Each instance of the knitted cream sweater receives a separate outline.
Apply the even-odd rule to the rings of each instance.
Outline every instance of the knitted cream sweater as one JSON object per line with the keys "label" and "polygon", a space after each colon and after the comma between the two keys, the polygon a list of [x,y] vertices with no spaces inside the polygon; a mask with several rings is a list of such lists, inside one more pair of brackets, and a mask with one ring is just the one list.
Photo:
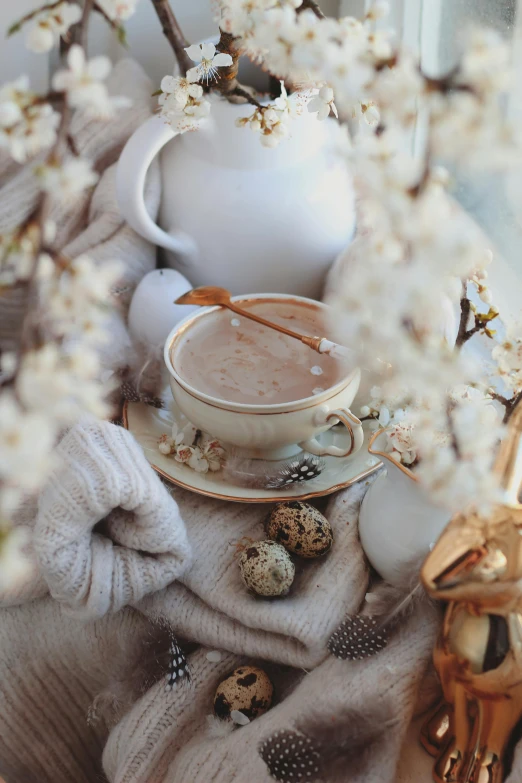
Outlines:
{"label": "knitted cream sweater", "polygon": [[[247,593],[239,581],[234,542],[243,536],[262,537],[263,508],[220,504],[176,492],[189,525],[188,538],[178,506],[149,466],[130,434],[114,425],[86,420],[68,432],[57,449],[60,463],[39,500],[33,535],[35,576],[22,593],[3,596],[4,609],[0,611],[0,772],[9,783],[67,783],[99,780],[103,747],[103,766],[110,783],[189,783],[271,781],[260,744],[278,732],[293,732],[317,749],[304,763],[318,762],[322,781],[333,783],[347,780],[392,783],[406,731],[414,711],[420,681],[429,662],[436,622],[431,609],[420,610],[380,654],[365,661],[340,661],[328,655],[327,640],[348,611],[356,611],[367,587],[367,572],[357,536],[357,514],[365,486],[359,484],[327,501],[324,509],[333,527],[335,544],[328,558],[300,565],[291,595],[279,601],[263,601]],[[211,719],[213,695],[222,676],[244,661],[253,661],[267,670],[275,685],[275,706],[258,720],[236,729]],[[160,665],[155,678],[149,669],[158,669],[153,627],[147,617],[161,617],[162,624],[206,645],[189,655],[192,680],[182,679],[168,692]],[[207,659],[208,647],[222,649],[220,662]],[[191,542],[197,563],[188,571]],[[88,715],[99,712],[99,721],[88,723]]]}

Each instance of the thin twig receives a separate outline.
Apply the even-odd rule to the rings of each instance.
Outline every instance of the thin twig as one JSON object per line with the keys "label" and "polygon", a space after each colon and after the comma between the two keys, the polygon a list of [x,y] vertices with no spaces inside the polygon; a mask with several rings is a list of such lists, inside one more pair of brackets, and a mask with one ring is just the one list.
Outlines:
{"label": "thin twig", "polygon": [[306,9],[312,10],[315,15],[321,19],[327,18],[323,12],[318,4],[315,0],[303,0],[302,4],[298,7],[297,12],[299,13]]}
{"label": "thin twig", "polygon": [[[463,295],[460,301],[461,309],[461,314],[458,332],[455,345],[460,348],[477,333],[484,330],[488,337],[492,337],[494,333],[490,330],[488,326],[498,315],[498,311],[494,307],[490,307],[488,313],[478,313],[474,311],[470,300],[468,299],[466,289],[466,282],[463,285]],[[473,309],[474,322],[473,326],[468,329],[467,326],[469,319],[469,315]]]}
{"label": "thin twig", "polygon": [[522,399],[522,391],[520,391],[513,397],[509,399],[498,393],[493,391],[489,391],[489,396],[494,400],[498,402],[503,405],[505,409],[505,413],[503,419],[503,423],[507,423],[507,422],[513,413],[518,404]]}
{"label": "thin twig", "polygon": [[245,98],[247,102],[259,108],[263,108],[261,103],[252,95],[248,89],[244,87],[239,84],[237,84],[233,91],[226,94]]}
{"label": "thin twig", "polygon": [[25,15],[18,20],[8,29],[7,36],[9,36],[19,31],[23,25],[34,18],[43,11],[51,11],[62,3],[64,0],[56,0],[49,4],[44,4],[41,6]]}
{"label": "thin twig", "polygon": [[509,408],[506,412],[504,419],[505,422],[507,422],[522,399],[522,391],[519,391],[509,402]]}
{"label": "thin twig", "polygon": [[510,400],[502,395],[496,392],[492,391],[488,391],[488,394],[491,399],[497,401],[505,407],[507,408],[510,404]]}
{"label": "thin twig", "polygon": [[94,0],[84,0],[84,4],[82,16],[80,20],[80,26],[79,43],[82,47],[86,53],[87,52],[88,44],[88,34],[89,30],[88,19],[90,14],[93,9],[94,4]]}
{"label": "thin twig", "polygon": [[417,184],[408,190],[409,195],[414,199],[420,197],[423,193],[430,180],[431,174],[432,155],[430,147],[428,145],[425,152],[423,169],[421,175]]}
{"label": "thin twig", "polygon": [[455,430],[453,424],[451,413],[451,407],[448,403],[446,410],[446,418],[450,435],[450,440],[451,446],[457,459],[460,459],[461,455],[459,446]]}
{"label": "thin twig", "polygon": [[71,133],[68,133],[66,141],[69,149],[71,153],[72,153],[74,157],[80,157],[80,153],[79,151],[75,140]]}
{"label": "thin twig", "polygon": [[220,39],[216,47],[219,52],[229,54],[232,59],[231,65],[219,68],[219,73],[214,88],[227,98],[236,97],[242,98],[258,108],[262,108],[261,104],[253,95],[251,89],[240,83],[237,77],[239,65],[239,59],[242,53],[241,39],[237,38],[220,29]]}
{"label": "thin twig", "polygon": [[101,15],[116,34],[120,43],[124,46],[126,46],[126,38],[125,29],[123,25],[119,24],[108,15],[98,2],[94,2],[93,9]]}
{"label": "thin twig", "polygon": [[454,91],[470,93],[474,93],[475,89],[469,84],[463,82],[459,82],[458,78],[461,72],[460,66],[456,66],[445,75],[441,77],[430,77],[419,67],[419,72],[424,82],[424,87],[427,92],[438,92],[444,95]]}
{"label": "thin twig", "polygon": [[471,309],[471,303],[466,294],[466,282],[463,285],[463,295],[460,301],[461,313],[458,332],[456,340],[456,346],[459,348],[465,343],[468,338],[466,337],[467,331],[467,326]]}
{"label": "thin twig", "polygon": [[174,14],[168,0],[151,0],[161,25],[164,34],[171,45],[177,60],[182,75],[185,76],[187,71],[194,66],[184,49],[189,45]]}
{"label": "thin twig", "polygon": [[[25,314],[23,327],[17,354],[15,372],[8,378],[0,381],[0,387],[14,386],[22,361],[23,354],[32,347],[32,335],[30,322],[28,317],[34,293],[34,289],[38,268],[41,253],[45,250],[45,229],[52,207],[52,196],[47,192],[43,192],[35,208],[18,231],[21,237],[32,229],[37,229],[37,238],[34,244],[32,266],[29,276],[24,282],[27,293],[28,310]],[[63,159],[63,155],[68,146],[72,115],[72,111],[67,102],[66,96],[62,94],[60,103],[55,108],[62,114],[55,142],[46,159],[46,163],[55,165]],[[88,29],[88,19],[92,10],[93,0],[85,0],[82,16],[79,26],[78,38],[82,45],[86,48]]]}

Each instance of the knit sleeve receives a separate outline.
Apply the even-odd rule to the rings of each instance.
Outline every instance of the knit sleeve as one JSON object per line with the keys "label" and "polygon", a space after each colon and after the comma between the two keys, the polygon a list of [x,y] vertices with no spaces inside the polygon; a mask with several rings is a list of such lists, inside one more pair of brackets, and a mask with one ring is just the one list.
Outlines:
{"label": "knit sleeve", "polygon": [[39,500],[34,539],[36,558],[52,596],[77,613],[90,617],[99,617],[134,602],[174,581],[188,567],[190,551],[185,528],[176,503],[149,465],[139,447],[128,432],[114,425],[85,418],[67,433],[56,450],[57,465]]}

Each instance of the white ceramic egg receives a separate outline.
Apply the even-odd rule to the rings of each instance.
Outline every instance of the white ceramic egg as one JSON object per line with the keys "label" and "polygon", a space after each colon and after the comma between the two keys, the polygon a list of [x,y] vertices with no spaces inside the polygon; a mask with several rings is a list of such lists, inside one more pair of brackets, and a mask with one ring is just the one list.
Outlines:
{"label": "white ceramic egg", "polygon": [[152,271],[145,275],[138,285],[131,300],[128,317],[128,324],[131,337],[136,341],[152,349],[156,349],[163,345],[169,333],[178,322],[198,307],[190,305],[175,305],[174,301],[193,287],[189,281],[176,270],[166,268]]}

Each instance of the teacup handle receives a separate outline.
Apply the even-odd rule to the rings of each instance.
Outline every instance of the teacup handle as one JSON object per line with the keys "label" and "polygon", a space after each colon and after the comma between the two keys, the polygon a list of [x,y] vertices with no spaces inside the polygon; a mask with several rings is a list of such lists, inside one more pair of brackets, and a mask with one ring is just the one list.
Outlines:
{"label": "teacup handle", "polygon": [[342,408],[327,412],[324,416],[324,424],[335,418],[345,426],[350,434],[351,440],[350,447],[347,451],[332,445],[326,447],[322,446],[316,438],[305,441],[299,444],[303,450],[307,451],[316,456],[327,456],[346,457],[358,451],[362,446],[364,439],[364,434],[360,420],[346,408]]}

